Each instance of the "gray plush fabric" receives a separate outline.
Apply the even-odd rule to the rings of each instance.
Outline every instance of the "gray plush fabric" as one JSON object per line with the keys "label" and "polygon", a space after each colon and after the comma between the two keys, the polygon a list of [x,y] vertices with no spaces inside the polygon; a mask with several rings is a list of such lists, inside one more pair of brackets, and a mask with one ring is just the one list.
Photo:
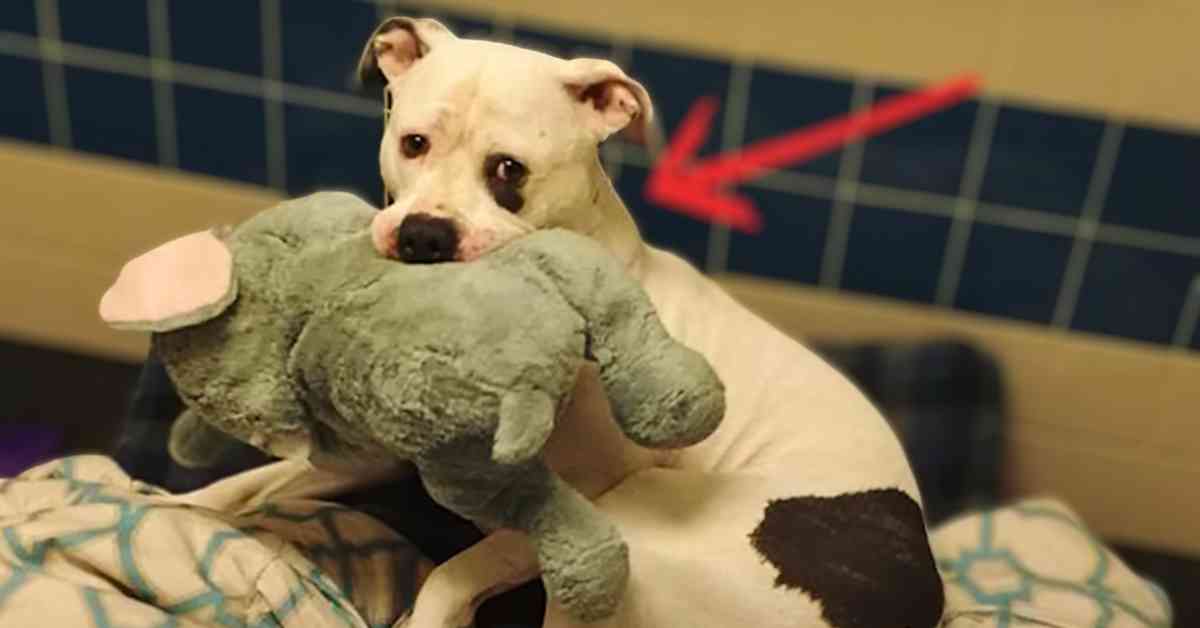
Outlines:
{"label": "gray plush fabric", "polygon": [[[383,458],[412,460],[434,500],[483,526],[516,528],[528,532],[536,544],[548,592],[579,619],[596,620],[612,614],[628,577],[628,553],[615,528],[595,508],[543,465],[539,454],[573,388],[583,360],[596,360],[620,428],[634,441],[647,447],[672,448],[697,443],[715,430],[724,413],[724,387],[703,357],[669,338],[642,289],[605,250],[588,238],[559,230],[536,232],[471,263],[407,265],[377,255],[367,230],[375,211],[354,195],[321,192],[263,211],[224,237],[234,256],[237,299],[212,319],[154,336],[154,344],[193,417],[183,429],[205,430],[204,423],[280,456],[308,455],[318,466],[349,468]],[[215,447],[209,434],[175,435],[173,448]],[[206,452],[178,451],[178,455],[203,461]]]}

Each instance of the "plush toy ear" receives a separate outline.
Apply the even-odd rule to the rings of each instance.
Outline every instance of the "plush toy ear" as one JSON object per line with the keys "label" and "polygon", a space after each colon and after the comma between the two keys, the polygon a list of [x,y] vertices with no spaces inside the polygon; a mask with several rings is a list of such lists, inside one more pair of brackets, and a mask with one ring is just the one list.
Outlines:
{"label": "plush toy ear", "polygon": [[623,130],[635,141],[643,143],[653,120],[653,109],[648,92],[641,84],[627,76],[616,64],[606,60],[582,58],[564,62],[562,81],[571,95],[579,104],[580,113],[586,126],[602,141],[614,133]]}
{"label": "plush toy ear", "polygon": [[237,289],[231,251],[212,230],[185,236],[167,243],[126,263],[115,282],[103,296],[99,308],[101,318],[113,328],[142,331],[163,332],[201,323],[219,315],[236,299]]}
{"label": "plush toy ear", "polygon": [[417,61],[441,42],[457,38],[440,22],[427,18],[393,17],[379,25],[365,45],[359,61],[358,72],[359,79],[363,85],[391,84]]}

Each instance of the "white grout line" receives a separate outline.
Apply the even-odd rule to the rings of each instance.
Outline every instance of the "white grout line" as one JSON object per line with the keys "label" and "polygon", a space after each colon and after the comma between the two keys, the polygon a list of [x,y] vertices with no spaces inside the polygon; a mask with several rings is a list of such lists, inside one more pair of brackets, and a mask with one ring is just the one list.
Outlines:
{"label": "white grout line", "polygon": [[35,8],[38,34],[38,38],[27,38],[35,44],[33,59],[41,60],[50,139],[53,144],[60,147],[68,148],[72,146],[72,133],[62,48],[57,0],[37,0]]}
{"label": "white grout line", "polygon": [[[1072,248],[1057,299],[1052,319],[1052,325],[1062,328],[1068,327],[1074,316],[1090,256],[1093,240],[1100,235],[1099,225],[1117,159],[1124,130],[1124,124],[1110,120],[1106,123],[1097,152],[1096,159],[1085,196],[1080,218],[1077,222]],[[1106,240],[1119,232],[1105,226]]]}
{"label": "white grout line", "polygon": [[267,80],[263,82],[264,96],[264,118],[268,183],[271,187],[281,191],[286,189],[286,140],[284,103],[287,90],[283,81],[283,50],[281,16],[281,0],[260,0],[263,73]]}
{"label": "white grout line", "polygon": [[777,170],[765,174],[762,178],[747,182],[742,185],[780,192],[805,195],[823,199],[836,199],[836,179],[821,175],[783,170]]}
{"label": "white grout line", "polygon": [[1190,285],[1180,315],[1172,342],[1173,347],[1177,349],[1189,349],[1200,322],[1200,275],[1195,275]]}
{"label": "white grout line", "polygon": [[177,168],[179,164],[176,112],[170,65],[171,53],[171,45],[169,23],[169,8],[166,0],[147,0],[147,14],[149,33],[151,74],[153,82],[153,93],[158,154],[160,164],[167,167]]}
{"label": "white grout line", "polygon": [[984,203],[980,203],[976,206],[975,215],[975,222],[996,226],[1000,226],[1039,233],[1072,237],[1076,231],[1077,220],[1073,217],[1003,205]]}
{"label": "white grout line", "polygon": [[900,189],[860,182],[856,186],[855,201],[859,204],[892,208],[928,216],[953,217],[956,201],[955,197],[921,191]]}
{"label": "white grout line", "polygon": [[[746,60],[737,60],[732,65],[725,103],[725,109],[720,146],[722,152],[738,150],[744,142],[746,124],[749,112],[750,91],[753,74],[753,64]],[[713,223],[709,228],[709,238],[706,256],[706,272],[713,275],[723,273],[727,267],[731,236],[730,228],[726,225]]]}
{"label": "white grout line", "polygon": [[947,243],[937,290],[936,303],[945,306],[952,306],[957,294],[965,262],[978,198],[982,185],[996,125],[998,106],[993,99],[985,97],[979,103],[970,139],[958,198],[955,204],[954,218]]}
{"label": "white grout line", "polygon": [[[287,103],[371,118],[379,116],[379,103],[372,99],[322,89],[290,84],[285,87],[283,82],[217,69],[177,62],[169,62],[169,71],[175,83],[229,93],[269,99],[271,93],[282,94],[282,100]],[[50,42],[57,51],[56,55],[66,65],[143,78],[152,79],[151,62],[144,56],[61,42]],[[0,31],[0,53],[28,58],[36,60],[40,58],[38,40],[25,35]]]}
{"label": "white grout line", "polygon": [[1183,256],[1200,258],[1200,238],[1176,235],[1167,233],[1108,224],[1102,224],[1097,227],[1094,240],[1106,243],[1179,255]]}
{"label": "white grout line", "polygon": [[[821,263],[819,284],[824,287],[836,289],[840,284],[847,251],[854,209],[858,194],[859,182],[865,147],[865,137],[844,146],[840,157],[829,226]],[[874,92],[874,81],[861,77],[855,81],[849,105],[850,112],[861,110],[870,105]]]}

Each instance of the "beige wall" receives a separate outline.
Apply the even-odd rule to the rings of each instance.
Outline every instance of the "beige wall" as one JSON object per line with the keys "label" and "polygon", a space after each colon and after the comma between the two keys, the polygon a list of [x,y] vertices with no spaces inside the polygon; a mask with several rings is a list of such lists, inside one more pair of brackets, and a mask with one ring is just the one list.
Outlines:
{"label": "beige wall", "polygon": [[0,336],[105,356],[139,360],[145,355],[146,337],[141,334],[115,332],[100,323],[97,312],[100,297],[128,257],[174,237],[220,224],[232,224],[265,207],[277,197],[266,190],[113,160],[8,142],[0,142],[0,175],[5,195],[0,200]]}
{"label": "beige wall", "polygon": [[890,79],[935,80],[965,71],[978,71],[985,79],[987,92],[997,97],[1200,129],[1200,1],[1178,0],[1141,3],[1104,0],[965,0],[843,0],[836,2],[803,2],[796,0],[606,0],[602,3],[535,0],[429,0],[430,5],[596,34],[673,45],[721,56],[802,67],[858,73]]}

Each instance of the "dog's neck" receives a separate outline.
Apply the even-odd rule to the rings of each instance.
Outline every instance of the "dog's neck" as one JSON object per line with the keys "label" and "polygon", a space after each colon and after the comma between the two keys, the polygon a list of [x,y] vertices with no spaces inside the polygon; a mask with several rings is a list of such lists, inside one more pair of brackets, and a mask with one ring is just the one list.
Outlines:
{"label": "dog's neck", "polygon": [[640,278],[647,252],[647,248],[632,216],[597,158],[593,167],[592,178],[595,188],[595,202],[580,223],[562,225],[589,236],[598,241],[619,259],[630,273]]}

